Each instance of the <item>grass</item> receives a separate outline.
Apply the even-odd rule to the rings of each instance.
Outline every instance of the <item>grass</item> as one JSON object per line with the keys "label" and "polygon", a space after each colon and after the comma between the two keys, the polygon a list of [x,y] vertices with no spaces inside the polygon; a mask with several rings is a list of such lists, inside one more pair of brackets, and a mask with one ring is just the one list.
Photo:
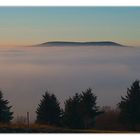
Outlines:
{"label": "grass", "polygon": [[59,127],[47,125],[45,125],[31,124],[29,127],[29,129],[26,124],[12,124],[8,125],[4,124],[0,124],[0,133],[139,133],[140,131],[120,131],[104,130],[88,129],[80,130],[82,129],[70,129]]}

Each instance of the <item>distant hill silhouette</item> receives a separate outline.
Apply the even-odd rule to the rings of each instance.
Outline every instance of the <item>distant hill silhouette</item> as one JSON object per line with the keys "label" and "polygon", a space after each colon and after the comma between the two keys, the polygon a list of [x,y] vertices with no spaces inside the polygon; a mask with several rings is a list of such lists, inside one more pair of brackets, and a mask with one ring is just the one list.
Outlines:
{"label": "distant hill silhouette", "polygon": [[47,42],[40,44],[34,46],[46,47],[61,46],[115,46],[124,47],[126,46],[115,42],[110,41],[106,41],[94,42],[71,42],[59,41],[55,41],[53,42]]}

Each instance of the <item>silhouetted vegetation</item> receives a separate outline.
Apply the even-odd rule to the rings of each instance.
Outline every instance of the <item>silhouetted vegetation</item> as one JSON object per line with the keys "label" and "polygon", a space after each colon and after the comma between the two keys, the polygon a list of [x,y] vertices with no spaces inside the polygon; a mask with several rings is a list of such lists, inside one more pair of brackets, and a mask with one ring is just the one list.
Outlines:
{"label": "silhouetted vegetation", "polygon": [[23,116],[17,116],[15,120],[14,119],[14,124],[16,124],[18,126],[26,126],[27,124],[27,118]]}
{"label": "silhouetted vegetation", "polygon": [[42,124],[46,124],[57,125],[60,123],[61,111],[58,100],[57,99],[55,95],[54,94],[50,94],[47,90],[44,96],[43,94],[43,99],[41,100],[39,105],[38,106],[36,113],[37,113],[37,118],[36,123]]}
{"label": "silhouetted vegetation", "polygon": [[139,81],[137,80],[133,82],[130,88],[127,89],[127,95],[125,97],[121,97],[122,100],[118,105],[120,109],[120,119],[121,123],[122,123],[128,126],[131,130],[135,130],[136,126],[140,124],[140,88]]}
{"label": "silhouetted vegetation", "polygon": [[13,117],[13,112],[10,111],[11,107],[12,106],[8,106],[9,101],[3,99],[3,95],[0,90],[0,132],[17,132],[15,133],[22,132],[34,133],[42,132],[46,133],[46,132],[50,133],[55,132],[70,133],[68,132],[74,133],[78,132],[79,133],[86,133],[115,132],[130,132],[131,129],[134,133],[136,130],[140,130],[140,82],[137,80],[132,83],[131,87],[127,89],[127,94],[125,97],[121,97],[121,101],[118,104],[117,108],[113,109],[110,107],[106,107],[106,106],[101,109],[97,106],[97,97],[90,88],[80,93],[75,93],[74,97],[69,97],[64,103],[64,111],[60,107],[59,102],[55,95],[50,93],[47,90],[42,97],[36,111],[37,116],[36,119],[36,123],[34,124],[27,125],[27,119],[23,116],[18,116],[16,120],[12,125],[8,125]]}
{"label": "silhouetted vegetation", "polygon": [[114,131],[119,130],[125,130],[125,129],[121,123],[119,121],[119,113],[120,113],[118,109],[114,109],[108,106],[106,106],[101,109],[105,112],[104,113],[100,115],[96,118],[95,127],[97,130],[116,130]]}
{"label": "silhouetted vegetation", "polygon": [[4,100],[3,98],[3,94],[0,90],[0,123],[10,123],[10,122],[13,118],[13,112],[10,111],[10,110],[12,106],[8,106],[9,102],[8,100]]}
{"label": "silhouetted vegetation", "polygon": [[83,126],[82,119],[81,114],[82,116],[80,109],[81,111],[80,100],[80,96],[77,92],[73,97],[68,99],[67,101],[66,99],[65,105],[64,118],[64,122],[65,126],[68,126],[70,128],[82,128]]}
{"label": "silhouetted vegetation", "polygon": [[73,97],[66,100],[65,104],[64,119],[64,123],[67,127],[72,128],[92,128],[94,125],[96,116],[97,116],[102,113],[99,111],[99,107],[97,107],[96,102],[97,97],[92,93],[92,88],[91,90],[90,88],[85,91],[84,91],[80,94],[76,93]]}

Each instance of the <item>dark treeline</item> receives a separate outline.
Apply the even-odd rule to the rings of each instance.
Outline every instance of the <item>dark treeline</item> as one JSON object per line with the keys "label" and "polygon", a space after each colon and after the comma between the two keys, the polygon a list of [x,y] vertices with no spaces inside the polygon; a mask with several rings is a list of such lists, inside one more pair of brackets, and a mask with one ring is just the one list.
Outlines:
{"label": "dark treeline", "polygon": [[[69,97],[64,103],[64,109],[61,108],[58,100],[56,96],[48,91],[46,91],[37,107],[36,112],[36,119],[35,123],[39,124],[57,126],[65,128],[78,129],[88,129],[92,128],[106,130],[140,130],[140,84],[139,80],[135,80],[132,84],[127,90],[126,96],[122,97],[121,96],[121,101],[117,104],[117,108],[115,109],[110,108],[112,107],[102,107],[97,106],[97,97],[90,88],[85,90],[80,93],[75,93],[74,97]],[[7,123],[9,124],[13,118],[13,112],[10,111],[12,106],[8,106],[9,102],[8,100],[4,100],[2,92],[0,92],[0,123]]]}

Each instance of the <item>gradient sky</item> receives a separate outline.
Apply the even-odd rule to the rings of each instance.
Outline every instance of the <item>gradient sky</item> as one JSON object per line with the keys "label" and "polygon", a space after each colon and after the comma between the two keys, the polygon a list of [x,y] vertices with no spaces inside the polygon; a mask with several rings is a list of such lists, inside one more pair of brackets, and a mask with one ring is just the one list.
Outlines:
{"label": "gradient sky", "polygon": [[140,7],[0,7],[0,45],[28,45],[41,43],[49,41],[104,41],[108,40],[109,41],[113,41],[127,45],[140,46]]}

